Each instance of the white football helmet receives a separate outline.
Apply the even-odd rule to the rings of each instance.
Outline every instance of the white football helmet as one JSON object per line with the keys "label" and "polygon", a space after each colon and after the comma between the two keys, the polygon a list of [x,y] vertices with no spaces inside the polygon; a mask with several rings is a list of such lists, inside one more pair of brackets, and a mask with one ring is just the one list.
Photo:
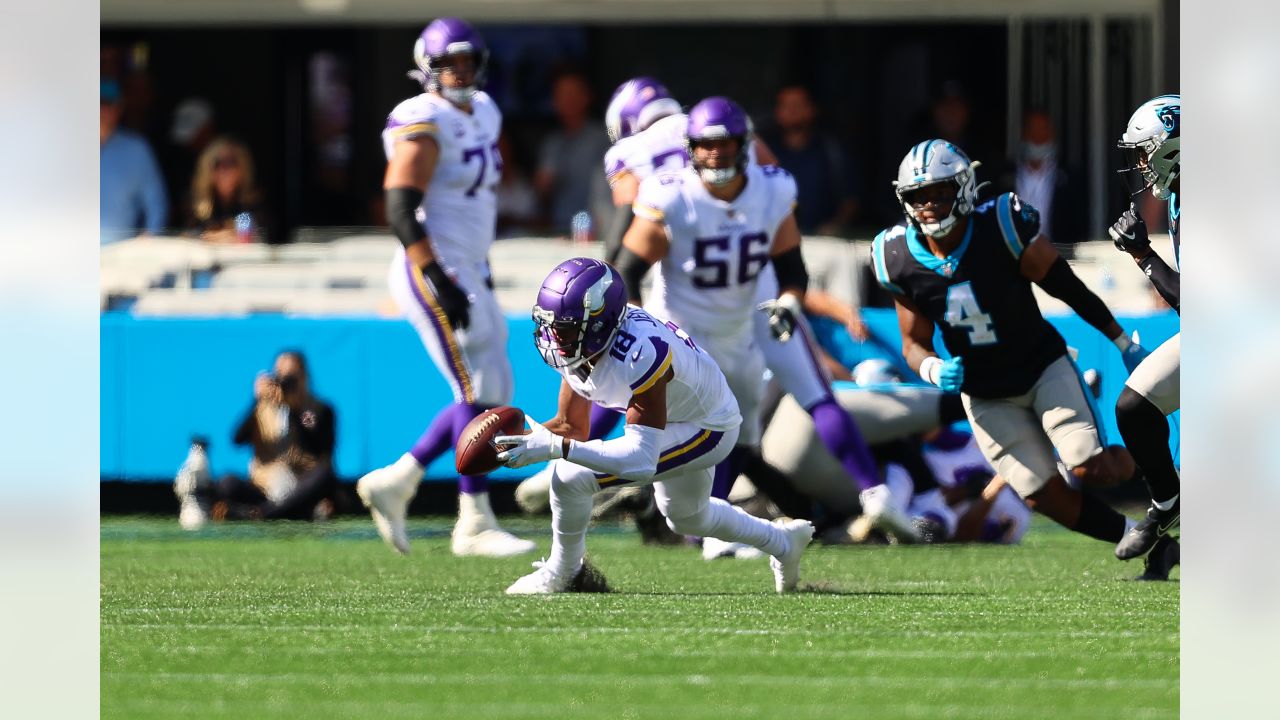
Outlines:
{"label": "white football helmet", "polygon": [[[900,164],[897,179],[893,183],[897,197],[907,216],[916,227],[927,236],[936,237],[947,234],[959,218],[971,214],[977,203],[977,194],[980,186],[976,182],[974,170],[982,164],[977,161],[971,161],[960,148],[945,140],[933,139],[918,143],[909,151]],[[906,195],[923,187],[942,182],[951,182],[957,186],[956,200],[949,214],[939,222],[927,223],[921,222]]]}
{"label": "white football helmet", "polygon": [[1167,200],[1172,194],[1170,186],[1178,177],[1180,170],[1180,94],[1171,94],[1156,97],[1142,104],[1132,115],[1118,145],[1124,156],[1124,167],[1119,171],[1131,195],[1138,195],[1149,187],[1158,199]]}

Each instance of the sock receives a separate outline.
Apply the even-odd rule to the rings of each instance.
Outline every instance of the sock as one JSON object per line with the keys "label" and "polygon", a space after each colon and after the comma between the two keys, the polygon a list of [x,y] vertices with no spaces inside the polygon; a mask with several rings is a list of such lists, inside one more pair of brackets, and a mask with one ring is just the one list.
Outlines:
{"label": "sock", "polygon": [[[585,553],[585,536],[590,520],[594,490],[590,487],[577,488],[553,479],[550,498],[553,536],[551,549],[547,563],[561,572],[574,572],[581,563]],[[589,481],[594,488],[594,478],[587,476],[579,482]]]}
{"label": "sock", "polygon": [[757,548],[771,556],[780,556],[789,549],[787,536],[780,528],[772,523],[751,515],[719,498],[710,498],[709,502],[695,523],[699,525],[697,534],[707,537],[712,537],[728,542],[743,543]]}
{"label": "sock", "polygon": [[881,484],[882,480],[877,470],[874,458],[853,419],[832,397],[827,397],[807,410],[813,418],[817,433],[826,447],[841,464],[862,490]]}
{"label": "sock", "polygon": [[743,446],[735,446],[730,452],[728,456],[715,467],[711,497],[727,500],[734,483],[739,475],[744,464],[745,455],[751,450]]}
{"label": "sock", "polygon": [[602,407],[593,403],[590,412],[590,429],[589,436],[590,440],[602,439],[609,435],[617,426],[624,416],[622,412]]}
{"label": "sock", "polygon": [[454,418],[458,405],[454,404],[442,409],[415,443],[409,452],[419,464],[425,467],[451,447],[454,440],[453,430]]}
{"label": "sock", "polygon": [[1100,500],[1088,494],[1083,494],[1080,512],[1076,523],[1072,530],[1090,537],[1112,543],[1118,543],[1123,537],[1127,529],[1128,519]]}
{"label": "sock", "polygon": [[1159,502],[1153,500],[1153,503],[1158,510],[1165,511],[1171,510],[1177,502],[1179,498],[1179,494],[1175,494],[1173,497],[1165,501]]}
{"label": "sock", "polygon": [[[469,423],[486,408],[479,405],[468,403],[454,403],[453,409],[450,447],[455,446],[462,432]],[[484,475],[460,475],[459,480],[459,489],[462,494],[469,494],[486,493],[488,489],[488,478]]]}
{"label": "sock", "polygon": [[786,475],[770,464],[757,452],[745,453],[742,471],[760,491],[764,493],[786,515],[793,518],[812,519],[814,514],[811,500],[797,490]]}
{"label": "sock", "polygon": [[1160,507],[1175,500],[1180,492],[1180,480],[1175,469],[1169,447],[1169,431],[1168,420],[1156,406],[1126,385],[1117,401],[1116,408],[1117,425],[1125,445],[1144,475],[1152,500]]}

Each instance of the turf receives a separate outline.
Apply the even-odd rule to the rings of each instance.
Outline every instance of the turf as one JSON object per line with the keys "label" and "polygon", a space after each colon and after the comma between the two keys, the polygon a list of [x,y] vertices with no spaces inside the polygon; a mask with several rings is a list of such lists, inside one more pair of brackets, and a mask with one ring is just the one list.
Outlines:
{"label": "turf", "polygon": [[[765,560],[704,562],[692,549],[642,547],[634,534],[610,525],[589,535],[589,553],[616,590],[613,594],[507,598],[502,589],[529,569],[529,559],[460,559],[450,556],[445,518],[414,520],[412,556],[396,557],[377,540],[368,521],[351,519],[325,524],[225,524],[183,534],[172,519],[103,519],[101,533],[101,705],[103,718],[586,718],[990,718],[1176,718],[1178,711],[1178,584],[1128,582],[1138,567],[1111,559],[1110,548],[1039,522],[1020,547],[810,547],[802,570],[807,592],[777,597]],[[548,548],[547,520],[512,524]]]}

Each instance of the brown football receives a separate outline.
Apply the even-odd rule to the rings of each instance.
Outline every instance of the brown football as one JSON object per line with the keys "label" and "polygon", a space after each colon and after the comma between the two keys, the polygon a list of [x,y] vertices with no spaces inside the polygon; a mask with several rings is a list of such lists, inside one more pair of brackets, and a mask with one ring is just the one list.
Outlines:
{"label": "brown football", "polygon": [[525,434],[525,414],[517,408],[509,406],[500,406],[480,413],[465,427],[460,435],[455,448],[455,464],[458,473],[464,475],[483,475],[495,470],[501,465],[495,456],[502,450],[493,443],[493,438],[499,435]]}

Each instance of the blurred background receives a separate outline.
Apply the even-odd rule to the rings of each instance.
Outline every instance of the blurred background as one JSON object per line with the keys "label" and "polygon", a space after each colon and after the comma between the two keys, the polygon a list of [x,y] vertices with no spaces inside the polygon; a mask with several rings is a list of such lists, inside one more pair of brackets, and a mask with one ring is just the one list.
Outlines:
{"label": "blurred background", "polygon": [[[386,286],[386,267],[398,244],[386,226],[381,185],[386,163],[380,135],[391,108],[422,89],[408,77],[416,36],[436,16],[458,14],[475,24],[492,52],[486,89],[504,111],[498,241],[490,253],[500,301],[510,316],[517,405],[536,415],[552,410],[551,376],[528,342],[528,305],[547,268],[571,255],[599,255],[596,233],[612,210],[601,162],[559,178],[548,138],[572,135],[608,148],[601,116],[614,87],[634,75],[655,75],[686,107],[711,94],[729,94],[752,114],[757,130],[801,184],[798,216],[815,285],[860,308],[881,354],[896,355],[898,329],[887,299],[867,277],[867,247],[877,231],[902,219],[890,185],[905,150],[925,137],[946,137],[983,163],[978,176],[995,190],[1015,190],[1019,165],[1054,158],[1057,188],[1040,203],[1048,233],[1091,287],[1122,315],[1136,317],[1151,348],[1176,331],[1177,323],[1134,264],[1101,238],[1128,201],[1117,180],[1115,142],[1134,107],[1158,93],[1179,91],[1179,7],[1173,0],[1032,0],[958,4],[941,0],[796,2],[632,0],[498,0],[480,3],[321,0],[179,3],[115,0],[101,7],[102,112],[149,147],[157,172],[143,238],[102,230],[100,273],[102,510],[136,511],[144,495],[166,510],[174,501],[167,487],[133,480],[171,480],[194,437],[207,438],[215,473],[244,467],[249,452],[228,442],[255,378],[284,347],[306,351],[314,389],[340,413],[335,467],[349,481],[399,454],[450,396],[408,325],[398,320]],[[1053,299],[1041,294],[1042,308],[1061,317],[1084,366],[1102,370],[1102,405],[1109,408],[1123,381],[1119,361]],[[428,470],[429,479],[453,480],[449,457]],[[1153,233],[1164,232],[1164,209],[1144,210]],[[396,380],[417,367],[423,381],[406,389]],[[104,225],[111,179],[103,151]],[[1169,256],[1167,236],[1155,247]]]}

